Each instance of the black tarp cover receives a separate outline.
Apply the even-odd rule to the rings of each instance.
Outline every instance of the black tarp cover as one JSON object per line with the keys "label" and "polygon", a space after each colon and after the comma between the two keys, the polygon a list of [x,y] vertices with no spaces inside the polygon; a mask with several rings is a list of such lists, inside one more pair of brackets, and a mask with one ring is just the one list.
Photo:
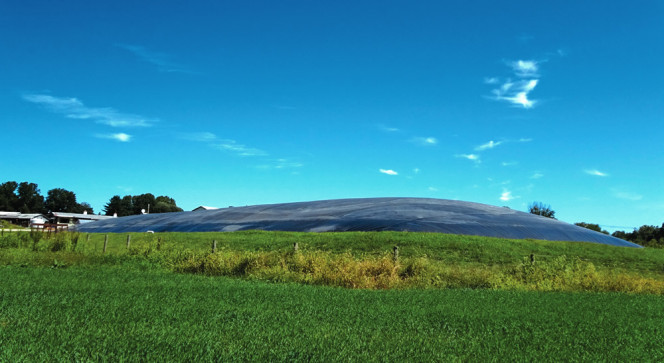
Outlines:
{"label": "black tarp cover", "polygon": [[591,242],[617,246],[641,247],[640,246],[614,237],[556,220],[514,210],[507,208],[454,200],[415,198],[366,198],[362,199],[345,199],[251,206],[199,211],[130,216],[87,223],[78,227],[80,232],[165,232],[170,231],[187,232],[256,230],[318,232],[339,231],[410,231],[447,233],[521,239],[529,238],[545,240]]}

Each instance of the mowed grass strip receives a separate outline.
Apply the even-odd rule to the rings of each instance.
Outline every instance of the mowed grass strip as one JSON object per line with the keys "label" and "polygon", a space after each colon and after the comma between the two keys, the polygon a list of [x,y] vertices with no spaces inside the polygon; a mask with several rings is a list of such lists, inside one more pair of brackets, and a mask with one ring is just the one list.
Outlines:
{"label": "mowed grass strip", "polygon": [[460,289],[371,291],[289,284],[275,284],[218,277],[175,274],[156,268],[126,265],[121,267],[104,266],[66,268],[0,267],[0,361],[279,361],[337,361],[341,360],[368,361],[494,360],[580,361],[660,361],[664,359],[663,339],[664,301],[658,296],[621,294],[551,293]]}

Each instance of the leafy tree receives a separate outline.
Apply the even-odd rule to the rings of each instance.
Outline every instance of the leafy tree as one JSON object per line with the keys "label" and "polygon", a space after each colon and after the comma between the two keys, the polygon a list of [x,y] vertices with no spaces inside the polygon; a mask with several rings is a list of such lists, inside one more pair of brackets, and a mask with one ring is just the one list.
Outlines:
{"label": "leafy tree", "polygon": [[77,213],[81,210],[77,202],[75,193],[61,188],[54,188],[56,189],[49,190],[44,205],[46,210],[52,212],[58,212]]}
{"label": "leafy tree", "polygon": [[83,203],[78,204],[78,212],[76,213],[82,213],[86,212],[89,214],[94,214],[94,212],[93,208],[90,204],[86,202],[81,202]]}
{"label": "leafy tree", "polygon": [[582,227],[598,232],[609,235],[609,232],[605,230],[602,230],[600,226],[598,224],[594,224],[582,222],[578,222],[580,223],[575,223],[575,225]]}
{"label": "leafy tree", "polygon": [[18,185],[18,192],[16,210],[22,213],[42,213],[44,210],[44,197],[40,193],[37,184],[25,182],[23,182]]}
{"label": "leafy tree", "polygon": [[147,193],[132,197],[133,207],[133,214],[141,214],[143,210],[147,213],[150,209],[150,207],[154,207],[156,203],[156,200],[153,194]]}
{"label": "leafy tree", "polygon": [[612,234],[612,236],[632,242],[644,246],[662,248],[664,247],[664,223],[662,226],[658,227],[650,225],[644,225],[636,229],[632,232],[617,231]]}
{"label": "leafy tree", "polygon": [[555,211],[553,211],[549,205],[545,205],[541,202],[534,202],[529,205],[529,213],[534,214],[542,216],[549,218],[555,219]]}
{"label": "leafy tree", "polygon": [[128,195],[121,198],[117,195],[112,197],[104,207],[104,214],[110,216],[117,212],[118,217],[132,215],[141,214],[141,210],[152,213],[179,212],[183,210],[177,206],[175,200],[167,196],[160,196],[155,198],[153,194],[149,193],[141,194],[142,195],[132,196]]}
{"label": "leafy tree", "polygon": [[0,211],[16,211],[16,207],[18,200],[18,198],[15,192],[18,186],[18,184],[14,181],[8,181],[0,185]]}

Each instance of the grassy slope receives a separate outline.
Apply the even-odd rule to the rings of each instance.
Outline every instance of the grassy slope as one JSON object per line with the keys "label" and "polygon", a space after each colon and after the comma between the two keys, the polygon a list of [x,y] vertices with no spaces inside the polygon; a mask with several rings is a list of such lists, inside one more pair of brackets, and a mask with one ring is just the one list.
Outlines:
{"label": "grassy slope", "polygon": [[141,269],[141,265],[125,265],[121,267],[79,267],[64,269],[0,267],[0,361],[140,360],[153,361],[174,360],[205,361],[254,360],[400,360],[419,361],[442,360],[581,360],[656,361],[664,359],[663,338],[664,300],[656,296],[619,294],[551,293],[455,289],[451,290],[409,290],[371,291],[284,284],[270,284],[233,279],[173,274],[155,268]]}
{"label": "grassy slope", "polygon": [[[430,233],[394,232],[364,232],[318,233],[247,231],[228,233],[212,232],[190,233],[159,233],[154,235],[143,233],[129,233],[132,237],[132,245],[137,247],[151,243],[155,244],[157,239],[161,238],[165,248],[186,248],[202,251],[209,251],[212,240],[217,240],[219,249],[246,251],[290,251],[296,241],[301,251],[328,251],[334,253],[349,252],[357,256],[370,255],[377,256],[390,253],[395,245],[399,245],[399,255],[405,257],[426,257],[433,260],[454,264],[506,265],[521,262],[524,257],[534,253],[536,259],[546,261],[562,255],[572,258],[577,257],[603,267],[648,273],[664,273],[664,250],[647,248],[643,249],[610,246],[592,243],[522,240]],[[81,236],[81,243],[79,249],[90,252],[102,250],[104,234],[91,234],[89,245],[85,246],[86,235]],[[109,234],[109,252],[123,252],[126,248],[126,234]]]}

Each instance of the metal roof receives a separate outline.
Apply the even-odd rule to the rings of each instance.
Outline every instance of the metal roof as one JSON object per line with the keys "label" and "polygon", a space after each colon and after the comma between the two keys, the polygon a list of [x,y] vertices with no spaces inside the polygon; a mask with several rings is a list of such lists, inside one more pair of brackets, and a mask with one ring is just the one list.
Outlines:
{"label": "metal roof", "polygon": [[217,231],[258,230],[320,232],[333,231],[410,231],[447,233],[521,239],[534,239],[566,241],[593,242],[617,246],[641,247],[639,245],[568,223],[507,208],[463,201],[417,198],[367,198],[363,199],[346,199],[237,207],[205,211],[168,213],[130,216],[101,221],[80,226],[78,230],[85,232],[144,232],[150,230],[157,232],[174,231]]}
{"label": "metal roof", "polygon": [[55,217],[66,218],[71,218],[87,220],[102,220],[111,218],[115,218],[111,216],[106,216],[91,214],[75,213],[55,212],[50,213]]}

